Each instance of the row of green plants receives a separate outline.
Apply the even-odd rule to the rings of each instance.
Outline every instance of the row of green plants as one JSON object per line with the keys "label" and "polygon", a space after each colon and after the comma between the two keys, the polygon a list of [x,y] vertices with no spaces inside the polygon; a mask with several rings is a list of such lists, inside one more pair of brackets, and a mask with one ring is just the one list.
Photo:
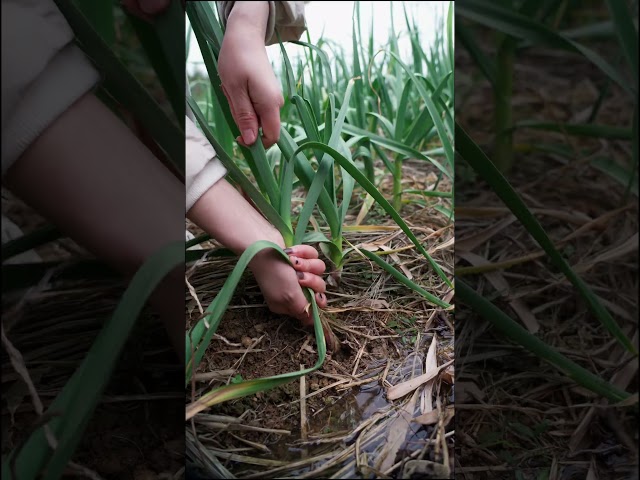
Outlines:
{"label": "row of green plants", "polygon": [[[407,158],[419,159],[434,165],[440,174],[453,181],[453,150],[451,141],[440,142],[442,138],[453,139],[453,44],[449,39],[453,30],[453,9],[449,8],[435,23],[446,28],[436,28],[429,49],[425,49],[425,33],[405,8],[390,3],[390,27],[388,43],[382,48],[374,48],[373,15],[367,38],[362,38],[363,23],[360,12],[360,2],[355,2],[351,49],[321,36],[313,45],[307,32],[306,41],[290,42],[299,46],[301,51],[294,66],[285,61],[281,63],[279,74],[285,92],[289,91],[292,75],[299,92],[299,97],[303,97],[310,110],[309,114],[322,128],[330,93],[344,92],[352,79],[360,79],[354,83],[353,106],[349,108],[343,132],[348,138],[347,145],[353,152],[353,158],[362,162],[363,172],[371,183],[377,183],[373,166],[375,157],[381,159],[387,173],[392,173],[394,180],[393,208],[400,211],[402,203],[402,163]],[[211,126],[215,126],[218,140],[227,151],[234,151],[234,137],[222,111],[215,106],[207,79],[196,77],[192,83],[195,98]],[[281,112],[283,123],[289,135],[298,142],[308,138],[304,121],[310,117],[300,116],[295,96],[288,95]],[[409,58],[402,61],[394,19],[399,13],[404,17],[405,29],[401,34],[406,36],[411,46]],[[416,78],[429,93],[427,101],[415,82]],[[277,149],[270,152],[272,163],[278,160],[280,153]],[[453,216],[451,210],[439,206],[447,217]],[[438,192],[442,196],[452,198],[452,192]],[[433,195],[433,191],[423,191],[424,195]],[[201,83],[205,88],[198,88]]]}

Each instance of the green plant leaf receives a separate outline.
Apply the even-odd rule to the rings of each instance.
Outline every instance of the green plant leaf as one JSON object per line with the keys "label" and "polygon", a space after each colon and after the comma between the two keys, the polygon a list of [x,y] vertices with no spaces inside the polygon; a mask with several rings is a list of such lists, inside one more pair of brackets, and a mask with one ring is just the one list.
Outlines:
{"label": "green plant leaf", "polygon": [[[294,237],[291,230],[291,226],[285,223],[277,210],[264,197],[255,187],[236,165],[230,157],[218,143],[207,124],[203,114],[193,98],[189,97],[187,101],[203,131],[204,134],[215,150],[216,154],[228,171],[231,177],[243,190],[252,200],[269,221],[278,229],[283,236],[286,242]],[[262,146],[260,142],[256,142],[253,148],[258,151]]]}
{"label": "green plant leaf", "polygon": [[331,155],[359,184],[363,189],[369,193],[384,210],[388,213],[427,260],[433,269],[449,288],[453,288],[453,284],[446,276],[442,270],[424,248],[420,242],[397,212],[378,190],[351,162],[336,150],[326,145],[316,142],[309,142],[294,152],[294,155],[306,148],[316,148],[324,150],[327,154]]}
{"label": "green plant leaf", "polygon": [[383,260],[377,255],[374,253],[364,249],[359,249],[358,251],[371,260],[404,285],[418,293],[428,300],[432,304],[445,308],[451,307],[451,305],[441,300],[437,297],[430,293],[408,278],[388,263]]}
{"label": "green plant leaf", "polygon": [[[298,223],[296,227],[295,238],[296,244],[301,242],[316,204],[321,190],[325,184],[325,180],[329,174],[333,173],[333,163],[332,158],[328,155],[323,155],[319,162],[319,166],[308,191],[305,203],[298,219]],[[333,148],[337,147],[344,122],[349,105],[349,101],[355,81],[351,80],[348,85],[338,115],[329,143]],[[331,230],[338,232],[338,239],[340,235],[341,222]],[[321,144],[317,141],[307,142],[306,145]],[[333,202],[336,205],[334,189]]]}
{"label": "green plant leaf", "polygon": [[23,236],[9,241],[3,244],[1,252],[2,262],[4,262],[10,258],[58,239],[63,235],[61,231],[56,226],[48,225]]}
{"label": "green plant leaf", "polygon": [[[206,316],[197,323],[186,336],[186,374],[185,383],[189,383],[191,376],[197,369],[231,299],[239,281],[252,258],[259,252],[266,248],[272,248],[282,256],[284,262],[288,262],[288,255],[274,243],[266,241],[258,241],[251,245],[240,257],[236,265],[222,288],[211,304],[206,310]],[[318,351],[318,360],[314,366],[302,371],[283,374],[271,377],[245,381],[239,383],[218,388],[202,396],[198,400],[187,407],[187,419],[208,407],[232,399],[239,398],[282,385],[320,368],[326,356],[326,346],[323,329],[313,291],[304,288],[305,295],[310,302]]]}
{"label": "green plant leaf", "polygon": [[[82,438],[83,433],[107,383],[122,349],[139,315],[151,294],[166,275],[177,266],[184,264],[184,242],[177,242],[166,247],[150,257],[134,276],[113,314],[99,334],[81,365],[67,383],[48,409],[46,413],[59,412],[61,416],[53,417],[48,424],[58,442],[56,450],[51,452],[42,426],[31,435],[15,459],[15,469],[17,477],[22,480],[33,480],[46,466],[46,474],[42,477],[47,480],[59,478]],[[2,468],[2,478],[10,478],[11,465],[15,451],[7,458],[3,459]]]}
{"label": "green plant leaf", "polygon": [[559,369],[578,384],[612,401],[617,402],[628,398],[630,394],[621,390],[578,365],[530,333],[488,300],[480,295],[462,280],[456,278],[456,297],[462,302],[498,329],[509,339],[525,348],[537,356]]}
{"label": "green plant leaf", "polygon": [[90,2],[85,0],[73,0],[77,6],[94,28],[100,35],[106,44],[110,46],[114,45],[116,38],[115,26],[114,3],[112,0],[94,0]]}
{"label": "green plant leaf", "polygon": [[56,4],[73,30],[81,47],[88,57],[98,65],[104,76],[104,86],[111,96],[134,113],[168,157],[174,169],[180,177],[184,178],[184,131],[179,125],[172,121],[147,91],[128,70],[111,50],[91,24],[73,2],[69,0],[55,0]]}
{"label": "green plant leaf", "polygon": [[540,224],[505,178],[497,169],[489,159],[458,124],[456,124],[456,150],[460,155],[478,174],[502,200],[546,253],[553,264],[560,270],[579,292],[591,311],[617,340],[629,351],[637,354],[636,349],[612,317],[608,311],[598,300],[590,288],[573,270],[558,251]]}
{"label": "green plant leaf", "polygon": [[582,124],[567,124],[551,122],[542,122],[534,120],[529,120],[517,122],[512,129],[520,129],[529,128],[556,132],[571,135],[623,140],[631,140],[632,136],[631,129],[606,125]]}
{"label": "green plant leaf", "polygon": [[[625,1],[615,0],[607,0],[606,2],[615,26],[614,30],[618,36],[620,44],[630,66],[637,85],[639,72],[638,63],[638,33],[633,21],[634,16],[629,9]],[[635,17],[637,20],[637,11]],[[634,7],[637,9],[637,5]]]}
{"label": "green plant leaf", "polygon": [[580,53],[627,92],[632,93],[636,92],[637,87],[631,86],[625,78],[599,55],[594,51],[579,43],[552,30],[542,23],[510,9],[485,0],[461,1],[456,6],[456,14],[474,21],[493,29],[530,42],[535,45],[544,45],[575,52]]}
{"label": "green plant leaf", "polygon": [[182,35],[184,12],[180,2],[171,1],[166,11],[156,16],[152,23],[140,19],[128,13],[129,20],[134,27],[137,36],[143,47],[172,106],[176,119],[182,120],[185,114],[184,89],[185,76],[184,55],[182,45],[174,40]]}

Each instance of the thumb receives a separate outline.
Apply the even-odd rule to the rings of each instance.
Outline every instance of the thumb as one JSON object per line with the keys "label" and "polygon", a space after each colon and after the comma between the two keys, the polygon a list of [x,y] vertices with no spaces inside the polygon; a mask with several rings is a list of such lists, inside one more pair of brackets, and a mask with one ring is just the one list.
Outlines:
{"label": "thumb", "polygon": [[224,93],[228,100],[231,108],[233,117],[240,131],[242,138],[244,144],[248,146],[253,144],[257,140],[258,134],[258,118],[251,101],[246,90],[242,89],[231,90],[228,92],[224,88]]}

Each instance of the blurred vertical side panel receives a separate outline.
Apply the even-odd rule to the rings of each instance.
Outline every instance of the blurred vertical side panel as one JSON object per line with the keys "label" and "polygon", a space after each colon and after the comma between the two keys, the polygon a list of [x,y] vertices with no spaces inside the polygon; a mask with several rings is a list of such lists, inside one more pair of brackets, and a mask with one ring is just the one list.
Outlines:
{"label": "blurred vertical side panel", "polygon": [[638,3],[623,1],[509,1],[460,0],[456,2],[455,92],[456,132],[455,204],[456,228],[456,479],[513,479],[637,478],[638,254]]}
{"label": "blurred vertical side panel", "polygon": [[184,395],[182,353],[184,346],[184,101],[185,28],[183,4],[174,0],[162,11],[150,16],[142,14],[136,1],[89,0],[2,0],[2,478],[27,479],[75,476],[108,479],[184,478]]}

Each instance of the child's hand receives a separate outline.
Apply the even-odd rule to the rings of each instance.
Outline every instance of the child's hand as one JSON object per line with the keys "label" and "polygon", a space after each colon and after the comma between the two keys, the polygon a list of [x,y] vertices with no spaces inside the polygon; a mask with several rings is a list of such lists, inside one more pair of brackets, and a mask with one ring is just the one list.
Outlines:
{"label": "child's hand", "polygon": [[257,255],[251,263],[250,267],[258,283],[269,308],[273,313],[288,315],[299,319],[304,326],[313,326],[313,321],[310,308],[306,309],[309,304],[300,286],[313,289],[319,309],[327,306],[326,285],[321,276],[326,267],[323,261],[319,259],[317,250],[310,246],[304,245],[298,245],[285,250],[289,255],[291,265],[287,265],[276,252],[266,250]]}

